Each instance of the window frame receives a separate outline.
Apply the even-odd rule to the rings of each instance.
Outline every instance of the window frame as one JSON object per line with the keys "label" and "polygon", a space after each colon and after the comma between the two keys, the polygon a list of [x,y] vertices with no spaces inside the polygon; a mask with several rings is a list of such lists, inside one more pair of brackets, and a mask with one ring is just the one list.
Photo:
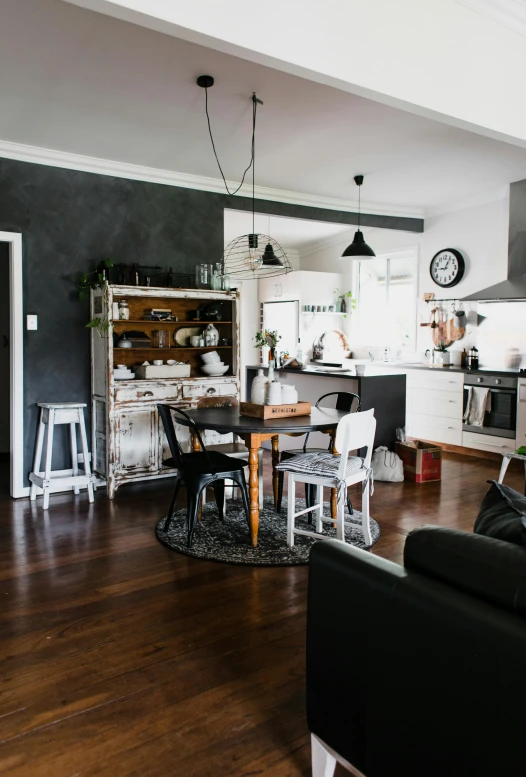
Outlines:
{"label": "window frame", "polygon": [[[413,321],[411,329],[411,337],[408,341],[396,343],[397,348],[405,345],[411,350],[417,350],[418,329],[417,325],[418,317],[419,283],[419,245],[414,245],[390,251],[383,251],[376,255],[376,259],[384,259],[387,264],[386,269],[385,302],[387,307],[389,303],[390,273],[390,261],[394,259],[410,259],[414,261],[415,279],[415,294],[413,316]],[[354,297],[356,301],[356,313],[351,323],[351,331],[354,349],[368,349],[381,347],[379,345],[362,341],[359,336],[360,332],[359,310],[360,302],[360,263],[371,261],[368,259],[354,259],[352,273],[352,285]],[[396,344],[386,342],[382,346],[394,345]]]}

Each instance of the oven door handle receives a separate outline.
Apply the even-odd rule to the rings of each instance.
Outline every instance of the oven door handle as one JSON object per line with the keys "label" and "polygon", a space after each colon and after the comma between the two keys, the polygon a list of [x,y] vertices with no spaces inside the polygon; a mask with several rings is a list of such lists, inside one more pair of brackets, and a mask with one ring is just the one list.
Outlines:
{"label": "oven door handle", "polygon": [[490,392],[495,393],[499,393],[512,395],[517,394],[517,390],[515,389],[500,388],[474,385],[465,385],[463,389],[467,391],[470,388],[480,387],[481,388],[487,388]]}

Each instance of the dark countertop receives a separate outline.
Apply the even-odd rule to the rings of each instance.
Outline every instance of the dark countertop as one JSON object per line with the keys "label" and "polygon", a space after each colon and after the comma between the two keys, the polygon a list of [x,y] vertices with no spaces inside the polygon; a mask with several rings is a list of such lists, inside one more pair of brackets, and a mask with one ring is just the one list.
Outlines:
{"label": "dark countertop", "polygon": [[[360,376],[356,375],[354,368],[347,370],[333,370],[329,367],[322,369],[315,367],[308,366],[302,370],[286,368],[275,369],[276,375],[287,373],[285,374],[348,379],[358,381],[362,381],[372,377],[389,377],[395,375],[404,375],[406,367],[399,365],[399,368],[387,366],[384,368],[380,368],[368,363],[366,366],[365,376]],[[249,365],[245,369],[256,371],[262,367],[261,365]]]}
{"label": "dark countertop", "polygon": [[[514,369],[481,367],[477,370],[471,370],[457,366],[444,366],[423,364],[405,363],[401,363],[395,366],[399,368],[403,370],[420,370],[464,373],[462,374],[499,375],[513,377],[526,377],[526,373],[519,373],[519,369]],[[394,369],[395,365],[390,364],[386,364],[384,368],[378,367],[379,370],[383,369],[388,370]]]}

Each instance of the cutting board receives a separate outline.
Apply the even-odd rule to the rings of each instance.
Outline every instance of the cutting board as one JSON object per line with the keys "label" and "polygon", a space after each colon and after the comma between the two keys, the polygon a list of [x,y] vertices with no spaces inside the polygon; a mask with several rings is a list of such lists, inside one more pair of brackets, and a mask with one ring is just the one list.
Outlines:
{"label": "cutting board", "polygon": [[448,347],[455,341],[462,339],[465,333],[465,328],[459,328],[454,325],[454,319],[452,318],[444,322],[439,322],[436,327],[431,329],[433,343],[437,348],[443,340],[446,347]]}

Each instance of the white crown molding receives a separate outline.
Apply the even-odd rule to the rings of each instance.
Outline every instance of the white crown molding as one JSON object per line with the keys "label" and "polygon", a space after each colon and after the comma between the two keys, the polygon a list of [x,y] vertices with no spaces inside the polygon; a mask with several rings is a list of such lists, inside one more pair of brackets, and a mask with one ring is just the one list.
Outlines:
{"label": "white crown molding", "polygon": [[457,0],[458,3],[472,9],[522,35],[526,35],[526,4],[525,0]]}
{"label": "white crown molding", "polygon": [[[224,194],[225,190],[222,180],[214,178],[143,166],[16,143],[0,139],[0,156],[21,161],[147,182]],[[298,192],[255,186],[255,197],[259,199],[318,208],[348,212],[357,212],[358,201],[349,201]],[[381,205],[362,202],[362,211],[370,215],[380,215],[413,218],[423,218],[425,214],[424,209],[412,209],[389,205]],[[240,191],[240,195],[251,196],[252,188],[246,183]],[[229,189],[235,189],[238,184],[228,181]],[[236,202],[232,199],[232,210]]]}

